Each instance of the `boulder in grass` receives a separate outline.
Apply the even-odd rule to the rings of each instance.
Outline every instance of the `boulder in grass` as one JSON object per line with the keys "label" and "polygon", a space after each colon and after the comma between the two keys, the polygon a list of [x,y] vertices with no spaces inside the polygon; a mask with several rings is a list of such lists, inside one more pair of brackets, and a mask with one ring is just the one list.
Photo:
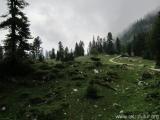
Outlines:
{"label": "boulder in grass", "polygon": [[6,109],[6,106],[2,106],[1,111],[4,111],[2,112],[6,111],[7,107]]}

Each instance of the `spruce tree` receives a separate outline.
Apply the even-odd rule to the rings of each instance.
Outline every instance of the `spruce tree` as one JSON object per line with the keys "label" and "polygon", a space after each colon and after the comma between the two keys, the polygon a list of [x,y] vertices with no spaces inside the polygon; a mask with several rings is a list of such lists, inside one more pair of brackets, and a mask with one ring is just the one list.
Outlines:
{"label": "spruce tree", "polygon": [[121,52],[121,44],[119,38],[117,38],[116,41],[115,46],[116,44],[116,50],[117,54],[120,54]]}
{"label": "spruce tree", "polygon": [[57,57],[56,60],[58,60],[62,61],[64,58],[64,48],[61,41],[58,43],[59,45],[57,53]]}
{"label": "spruce tree", "polygon": [[56,55],[55,54],[55,49],[53,47],[49,54],[50,58],[51,59],[55,59]]}
{"label": "spruce tree", "polygon": [[0,60],[4,59],[3,58],[3,48],[0,44]]}
{"label": "spruce tree", "polygon": [[110,33],[109,31],[107,38],[107,53],[110,54],[114,54],[114,45],[112,41],[113,40],[112,35],[111,31]]}
{"label": "spruce tree", "polygon": [[42,42],[39,36],[35,38],[33,42],[31,51],[33,55],[33,59],[39,60],[37,59],[39,59],[39,55],[41,51],[41,46]]}
{"label": "spruce tree", "polygon": [[29,51],[30,46],[29,48],[28,39],[30,39],[31,38],[30,33],[29,27],[30,25],[28,19],[24,13],[21,11],[29,4],[23,0],[7,0],[8,10],[9,11],[8,14],[1,16],[4,18],[6,18],[6,20],[1,23],[0,26],[1,29],[7,29],[9,30],[9,34],[8,32],[7,37],[4,42],[5,53],[5,57],[8,60],[12,61],[12,64],[16,62],[18,60],[22,61],[23,59],[27,57],[27,52],[25,51]]}
{"label": "spruce tree", "polygon": [[153,28],[151,40],[151,47],[153,52],[155,56],[156,62],[156,66],[159,67],[160,67],[160,11],[158,15],[158,16]]}

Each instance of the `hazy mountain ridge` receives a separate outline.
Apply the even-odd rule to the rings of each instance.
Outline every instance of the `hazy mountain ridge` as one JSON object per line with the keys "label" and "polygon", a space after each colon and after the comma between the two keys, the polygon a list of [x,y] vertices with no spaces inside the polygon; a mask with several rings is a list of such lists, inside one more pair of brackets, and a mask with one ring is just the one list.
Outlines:
{"label": "hazy mountain ridge", "polygon": [[121,39],[123,43],[127,43],[133,40],[134,35],[136,35],[140,33],[147,32],[151,30],[154,23],[157,17],[158,11],[159,10],[155,11],[151,13],[150,13],[143,18],[138,20],[135,22],[125,30],[124,31],[120,36],[121,36],[120,39]]}

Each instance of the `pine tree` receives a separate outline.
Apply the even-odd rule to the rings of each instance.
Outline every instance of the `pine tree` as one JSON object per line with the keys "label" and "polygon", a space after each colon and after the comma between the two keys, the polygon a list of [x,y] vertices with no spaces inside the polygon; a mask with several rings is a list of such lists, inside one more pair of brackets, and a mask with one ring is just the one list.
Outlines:
{"label": "pine tree", "polygon": [[74,56],[77,57],[79,56],[79,46],[77,42],[76,41],[75,47]]}
{"label": "pine tree", "polygon": [[64,51],[64,61],[68,61],[69,59],[69,50],[67,46]]}
{"label": "pine tree", "polygon": [[116,44],[116,50],[119,55],[121,52],[121,44],[119,38],[117,38],[116,41],[115,46]]}
{"label": "pine tree", "polygon": [[132,47],[132,43],[128,43],[127,46],[127,52],[129,56],[132,56],[132,51],[133,53]]}
{"label": "pine tree", "polygon": [[33,59],[39,60],[37,59],[39,59],[39,55],[41,51],[41,46],[42,42],[39,36],[35,38],[32,45],[32,50],[31,51],[33,55]]}
{"label": "pine tree", "polygon": [[21,11],[29,4],[23,0],[7,0],[8,10],[9,10],[8,14],[1,16],[4,18],[6,18],[7,19],[0,24],[0,28],[8,29],[9,31],[9,32],[5,41],[4,42],[5,54],[5,58],[7,58],[7,60],[11,60],[12,62],[13,63],[17,61],[18,60],[22,61],[23,59],[27,57],[27,55],[26,51],[29,51],[30,46],[29,48],[28,39],[32,38],[31,37],[30,35],[29,24],[30,26],[28,19],[24,13]]}
{"label": "pine tree", "polygon": [[52,49],[49,53],[50,59],[55,59],[56,55],[55,54],[55,49],[53,47]]}
{"label": "pine tree", "polygon": [[0,60],[4,59],[3,58],[3,48],[0,44]]}
{"label": "pine tree", "polygon": [[159,67],[160,67],[160,11],[158,15],[158,16],[153,28],[151,39],[151,47],[153,52],[155,56],[156,62],[156,66]]}
{"label": "pine tree", "polygon": [[110,33],[109,31],[107,38],[107,53],[110,54],[114,54],[114,45],[112,41],[113,40],[112,35],[111,31]]}
{"label": "pine tree", "polygon": [[61,62],[64,58],[64,48],[61,41],[57,44],[59,44],[59,47],[57,52],[57,56],[56,60],[60,60]]}

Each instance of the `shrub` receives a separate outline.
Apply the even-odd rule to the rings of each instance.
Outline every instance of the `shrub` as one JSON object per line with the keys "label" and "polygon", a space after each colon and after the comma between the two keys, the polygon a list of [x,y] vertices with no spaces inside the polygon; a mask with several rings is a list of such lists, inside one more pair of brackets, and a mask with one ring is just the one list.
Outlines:
{"label": "shrub", "polygon": [[90,58],[92,61],[96,61],[96,62],[100,61],[100,58],[96,57],[92,57]]}
{"label": "shrub", "polygon": [[86,90],[86,97],[90,99],[97,99],[98,97],[98,93],[97,95],[98,90],[97,89],[93,84],[89,84],[89,85]]}
{"label": "shrub", "polygon": [[36,70],[38,71],[34,72],[33,77],[35,80],[43,80],[44,76],[45,78],[46,76],[49,72],[48,70]]}
{"label": "shrub", "polygon": [[142,80],[151,79],[152,78],[152,74],[150,72],[146,71],[144,72],[143,72],[142,76]]}
{"label": "shrub", "polygon": [[61,69],[64,69],[65,67],[65,65],[61,63],[57,64],[56,63],[55,68]]}

